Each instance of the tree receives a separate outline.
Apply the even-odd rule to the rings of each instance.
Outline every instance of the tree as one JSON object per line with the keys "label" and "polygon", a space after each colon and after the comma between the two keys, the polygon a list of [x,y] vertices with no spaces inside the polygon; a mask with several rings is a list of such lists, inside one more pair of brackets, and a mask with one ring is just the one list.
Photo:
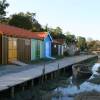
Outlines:
{"label": "tree", "polygon": [[10,21],[9,19],[9,24],[14,26],[26,29],[31,30],[32,28],[32,23],[29,18],[29,17],[23,15],[23,13],[18,13],[20,14],[16,14],[12,15]]}
{"label": "tree", "polygon": [[65,35],[66,33],[66,43],[69,44],[74,44],[72,43],[76,44],[77,40],[76,41],[76,36],[71,34],[70,32],[66,32]]}
{"label": "tree", "polygon": [[10,5],[5,1],[7,0],[1,0],[3,1],[0,0],[0,22],[2,22],[2,18],[4,21],[4,16],[6,16],[6,10],[5,12],[6,8]]}
{"label": "tree", "polygon": [[96,40],[92,40],[92,41],[87,42],[88,50],[91,50],[89,51],[94,50],[100,50],[100,41]]}
{"label": "tree", "polygon": [[48,30],[51,34],[51,36],[55,39],[65,39],[65,35],[63,33],[61,28],[60,27],[52,28],[48,28],[47,24],[44,30]]}
{"label": "tree", "polygon": [[40,32],[38,31],[43,31],[42,27],[35,18],[34,18],[36,14],[34,13],[26,12],[28,13],[21,13],[23,12],[16,14],[12,15],[9,21],[9,24],[14,26],[26,29],[33,31],[37,31]]}
{"label": "tree", "polygon": [[80,36],[77,38],[77,44],[81,51],[83,51],[87,49],[87,43],[85,38]]}

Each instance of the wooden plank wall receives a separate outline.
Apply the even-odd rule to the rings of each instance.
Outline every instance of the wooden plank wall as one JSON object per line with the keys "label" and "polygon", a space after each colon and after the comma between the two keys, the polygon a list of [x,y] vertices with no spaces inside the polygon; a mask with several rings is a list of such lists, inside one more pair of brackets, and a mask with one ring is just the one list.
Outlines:
{"label": "wooden plank wall", "polygon": [[7,64],[8,62],[8,38],[6,36],[2,36],[2,64]]}
{"label": "wooden plank wall", "polygon": [[[51,54],[53,56],[57,56],[58,54],[58,44],[54,43],[52,43],[51,50],[52,51]],[[53,46],[57,45],[56,46],[56,47]]]}
{"label": "wooden plank wall", "polygon": [[16,58],[20,61],[27,63],[31,61],[31,41],[29,40],[30,41],[29,45],[26,45],[25,43],[25,39],[20,38],[18,39],[17,40],[17,57],[19,58]]}
{"label": "wooden plank wall", "polygon": [[0,35],[0,64],[2,64],[2,35]]}

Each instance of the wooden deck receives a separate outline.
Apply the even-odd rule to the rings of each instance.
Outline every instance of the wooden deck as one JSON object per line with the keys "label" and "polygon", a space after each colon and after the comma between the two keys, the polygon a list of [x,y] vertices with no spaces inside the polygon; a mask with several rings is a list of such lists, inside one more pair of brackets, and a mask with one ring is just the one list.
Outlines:
{"label": "wooden deck", "polygon": [[[7,74],[0,77],[0,91],[4,90],[17,85],[25,82],[26,81],[36,78],[42,75],[43,73],[43,71],[44,65],[39,65],[35,67],[30,69],[26,70],[20,72]],[[59,64],[59,69],[63,69],[61,68],[67,67],[73,64],[86,60],[90,58],[95,57],[94,55],[81,55],[83,56],[79,56],[69,57],[59,60],[56,61],[45,65],[45,74],[48,73],[58,70],[58,62]],[[29,65],[27,67],[31,66],[33,65]]]}

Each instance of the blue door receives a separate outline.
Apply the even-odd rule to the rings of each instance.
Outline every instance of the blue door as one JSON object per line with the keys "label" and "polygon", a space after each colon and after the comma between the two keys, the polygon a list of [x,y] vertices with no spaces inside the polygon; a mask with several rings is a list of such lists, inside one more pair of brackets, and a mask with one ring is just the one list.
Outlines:
{"label": "blue door", "polygon": [[45,49],[46,57],[50,57],[50,44],[51,43],[47,42],[46,43]]}

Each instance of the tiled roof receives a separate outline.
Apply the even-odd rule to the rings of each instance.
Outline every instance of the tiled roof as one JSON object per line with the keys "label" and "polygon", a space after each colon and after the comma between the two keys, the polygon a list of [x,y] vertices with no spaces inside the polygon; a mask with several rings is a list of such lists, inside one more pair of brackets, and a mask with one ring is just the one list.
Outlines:
{"label": "tiled roof", "polygon": [[54,38],[53,43],[60,44],[64,44],[65,42],[65,40],[63,39],[55,39]]}
{"label": "tiled roof", "polygon": [[29,38],[33,39],[31,38],[38,39],[43,39],[48,35],[47,32],[33,32],[20,28],[15,27],[13,26],[2,24],[0,24],[0,34],[7,35],[8,36],[12,36],[22,38]]}
{"label": "tiled roof", "polygon": [[57,44],[61,44],[59,41],[55,40],[53,40],[53,43]]}

